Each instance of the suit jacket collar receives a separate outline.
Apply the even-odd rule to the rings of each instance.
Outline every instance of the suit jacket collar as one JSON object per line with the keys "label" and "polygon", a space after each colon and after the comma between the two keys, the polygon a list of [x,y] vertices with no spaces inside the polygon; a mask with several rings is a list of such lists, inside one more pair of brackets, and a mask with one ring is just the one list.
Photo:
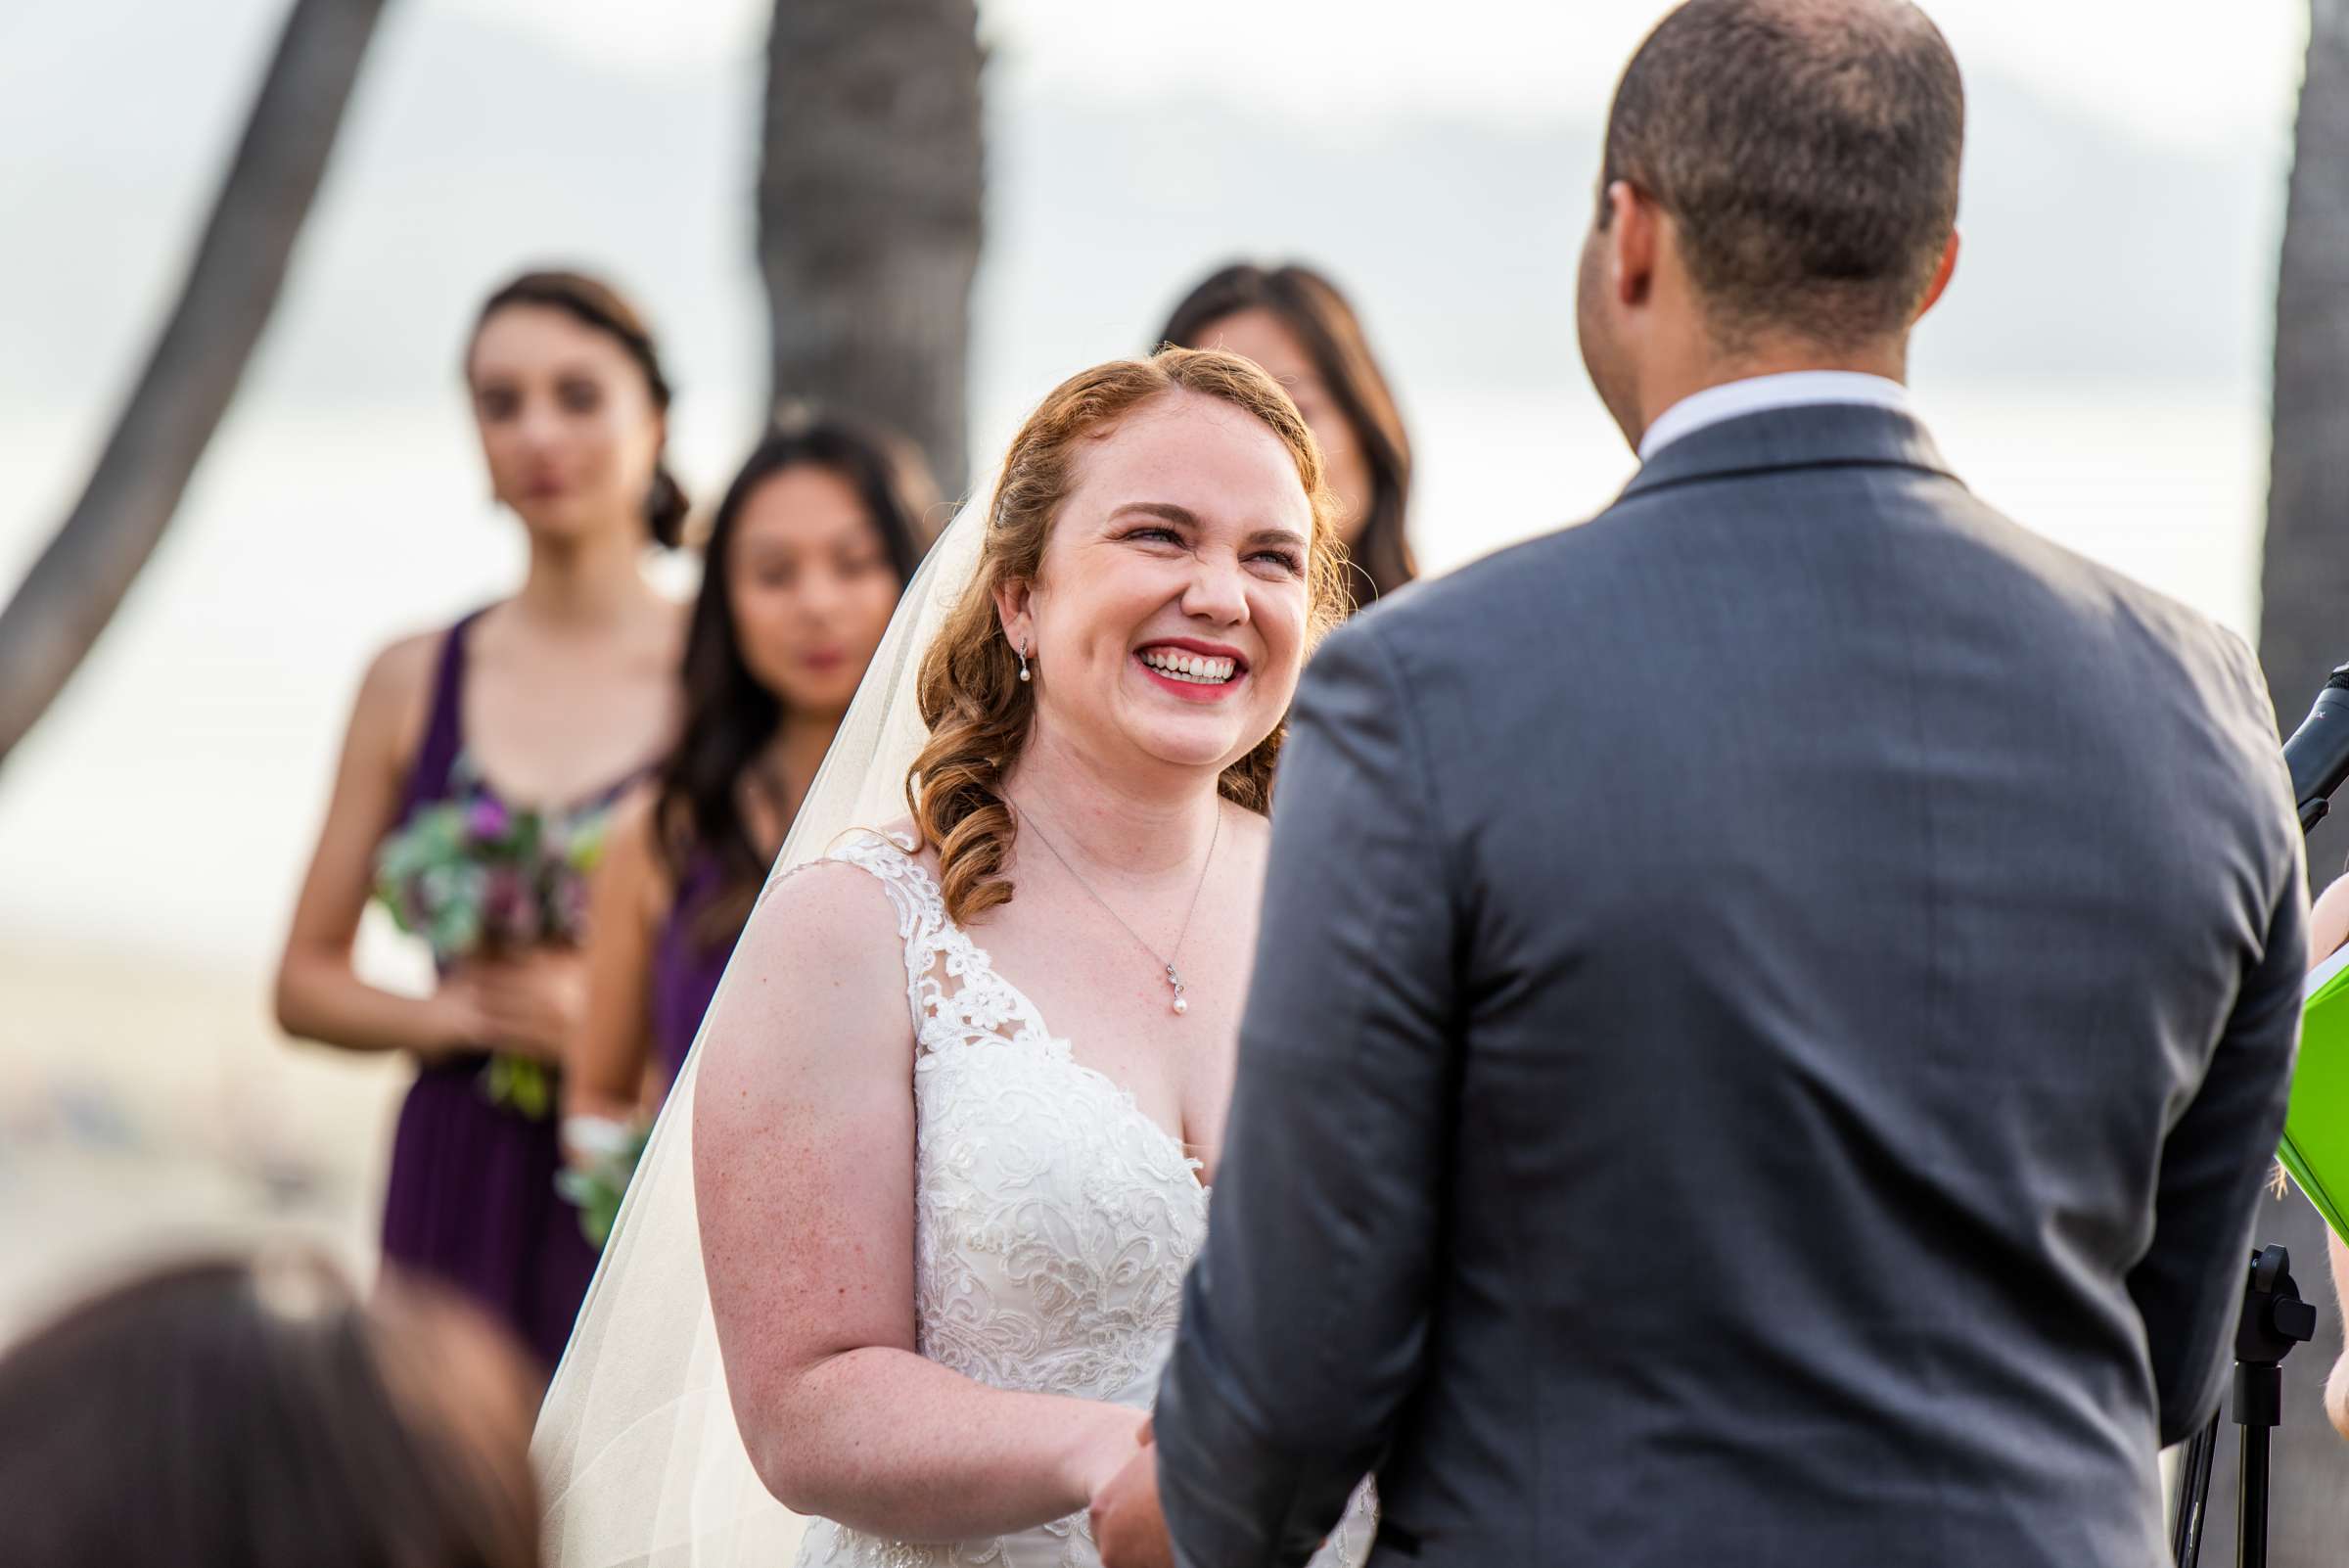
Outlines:
{"label": "suit jacket collar", "polygon": [[1800,469],[1863,467],[1901,467],[1957,479],[1921,424],[1906,412],[1861,404],[1821,403],[1765,410],[1707,426],[1669,443],[1632,479],[1620,497],[1625,501],[1659,489],[1692,483]]}

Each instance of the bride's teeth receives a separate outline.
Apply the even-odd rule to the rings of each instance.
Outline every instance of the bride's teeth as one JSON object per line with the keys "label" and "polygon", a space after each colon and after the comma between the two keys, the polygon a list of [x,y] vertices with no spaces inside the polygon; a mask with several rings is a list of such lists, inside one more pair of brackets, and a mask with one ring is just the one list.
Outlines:
{"label": "bride's teeth", "polygon": [[1228,682],[1237,671],[1233,660],[1191,655],[1170,650],[1152,650],[1140,655],[1146,665],[1173,678],[1203,684],[1221,684]]}

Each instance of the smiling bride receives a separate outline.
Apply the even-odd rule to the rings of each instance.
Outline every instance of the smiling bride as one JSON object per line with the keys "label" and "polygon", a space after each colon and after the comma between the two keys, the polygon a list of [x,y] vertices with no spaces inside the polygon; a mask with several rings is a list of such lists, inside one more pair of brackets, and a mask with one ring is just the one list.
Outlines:
{"label": "smiling bride", "polygon": [[[701,1541],[676,1561],[722,1561],[707,1520],[655,1542],[603,1542],[592,1519],[708,1513],[724,1464],[686,1450],[737,1451],[767,1496],[807,1518],[801,1563],[1094,1565],[1085,1506],[1135,1452],[1177,1319],[1182,1276],[1204,1238],[1264,882],[1269,798],[1283,720],[1307,652],[1344,611],[1331,500],[1310,434],[1280,388],[1246,360],[1219,351],[1171,350],[1083,372],[1053,392],[1016,437],[990,504],[955,525],[969,568],[926,643],[892,676],[886,648],[867,683],[908,678],[921,723],[918,757],[895,764],[910,815],[891,825],[866,818],[771,885],[704,1030],[686,1111],[705,1308],[716,1346],[730,1432],[651,1453],[625,1406],[595,1412],[622,1465],[576,1437],[579,1382],[630,1352],[626,1330],[598,1328],[602,1280],[539,1435],[556,1486],[555,1560],[568,1567]],[[1371,1528],[1364,1502],[1323,1551],[1327,1562],[1359,1560]],[[588,1492],[659,1489],[625,1510]],[[675,1201],[621,1225],[677,1224]]]}

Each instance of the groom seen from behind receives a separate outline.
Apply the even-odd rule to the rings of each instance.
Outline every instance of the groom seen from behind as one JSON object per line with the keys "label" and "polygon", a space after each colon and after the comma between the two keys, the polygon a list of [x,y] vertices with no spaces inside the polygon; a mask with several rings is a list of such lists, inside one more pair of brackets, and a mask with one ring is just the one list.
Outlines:
{"label": "groom seen from behind", "polygon": [[2154,593],[2050,545],[1974,499],[1939,456],[1904,391],[1908,335],[1953,271],[1963,107],[1957,63],[1924,14],[1898,0],[1694,0],[1658,25],[1620,83],[1580,284],[1581,342],[1593,381],[1644,466],[1601,516],[1400,596],[1324,644],[1296,700],[1223,1169],[1148,1448],[1095,1499],[1094,1526],[1111,1568],[1164,1557],[1206,1568],[1303,1561],[1365,1470],[1380,1484],[1378,1562],[2140,1567],[2163,1555],[2156,1453],[2209,1415],[2241,1289],[2251,1206],[2280,1126],[2297,1028],[2304,895],[2300,846],[2260,673],[2240,642]]}

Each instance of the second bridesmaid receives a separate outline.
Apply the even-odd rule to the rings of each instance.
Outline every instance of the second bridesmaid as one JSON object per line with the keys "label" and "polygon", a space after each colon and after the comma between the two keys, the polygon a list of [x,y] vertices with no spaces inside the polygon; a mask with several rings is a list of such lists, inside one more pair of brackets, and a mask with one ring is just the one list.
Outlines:
{"label": "second bridesmaid", "polygon": [[909,449],[835,419],[769,434],[747,459],[715,513],[684,657],[685,717],[678,745],[656,778],[630,796],[617,814],[593,893],[587,1014],[566,1065],[566,1154],[583,1169],[616,1150],[680,1070],[752,905],[927,542],[925,516],[935,492]]}

